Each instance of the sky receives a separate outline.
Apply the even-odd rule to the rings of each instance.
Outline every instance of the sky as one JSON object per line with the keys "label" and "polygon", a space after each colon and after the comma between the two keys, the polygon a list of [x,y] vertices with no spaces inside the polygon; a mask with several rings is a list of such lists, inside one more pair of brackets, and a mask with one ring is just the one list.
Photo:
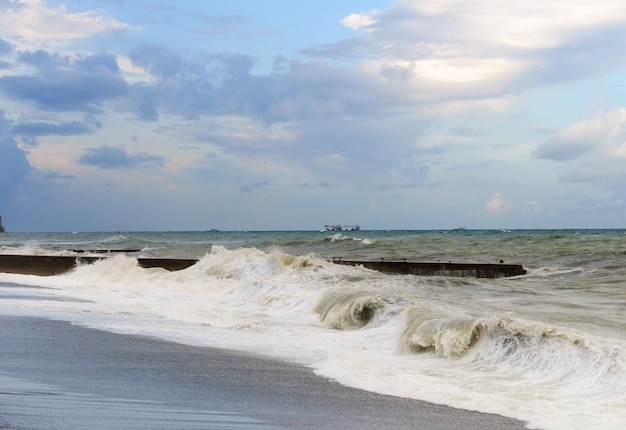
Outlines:
{"label": "sky", "polygon": [[276,230],[318,230],[326,224],[359,224],[362,229],[445,229],[626,228],[626,3],[613,0],[516,0],[323,0],[300,2],[289,0],[170,1],[163,0],[0,0],[0,213],[9,231]]}

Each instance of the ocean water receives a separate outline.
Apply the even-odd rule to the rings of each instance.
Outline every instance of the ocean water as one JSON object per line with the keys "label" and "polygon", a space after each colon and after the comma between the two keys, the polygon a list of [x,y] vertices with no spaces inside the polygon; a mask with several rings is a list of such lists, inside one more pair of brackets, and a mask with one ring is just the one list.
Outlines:
{"label": "ocean water", "polygon": [[[62,275],[46,277],[0,273],[0,313],[51,318],[118,333],[153,336],[180,343],[256,352],[300,363],[343,384],[375,392],[507,416],[529,422],[529,428],[556,429],[623,429],[626,425],[626,230],[468,230],[460,231],[256,232],[8,233],[0,235],[0,254],[74,255],[76,251],[127,250],[108,254],[109,258]],[[528,274],[511,278],[489,279],[392,275],[328,262],[334,257],[355,260],[403,260],[424,262],[505,263],[523,264]],[[176,272],[138,267],[136,257],[198,258],[196,265]]]}

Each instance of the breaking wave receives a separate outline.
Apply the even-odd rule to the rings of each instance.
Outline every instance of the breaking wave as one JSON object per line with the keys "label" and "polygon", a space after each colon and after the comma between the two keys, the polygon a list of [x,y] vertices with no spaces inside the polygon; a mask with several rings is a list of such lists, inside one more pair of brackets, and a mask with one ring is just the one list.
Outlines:
{"label": "breaking wave", "polygon": [[350,241],[357,242],[361,243],[365,245],[371,245],[376,243],[376,241],[371,239],[366,238],[362,238],[350,236],[346,236],[340,233],[336,233],[331,236],[327,237],[325,240],[332,242]]}
{"label": "breaking wave", "polygon": [[389,302],[388,298],[378,295],[373,295],[360,291],[348,291],[337,289],[326,292],[322,297],[314,310],[319,315],[321,320],[331,327],[338,329],[357,329],[363,327],[371,322],[381,314],[385,307]]}
{"label": "breaking wave", "polygon": [[449,318],[424,309],[412,309],[407,312],[407,321],[400,338],[401,349],[409,353],[430,353],[436,356],[459,360],[477,370],[519,375],[526,379],[548,380],[552,383],[570,384],[574,381],[585,389],[608,390],[623,394],[626,382],[622,379],[626,369],[626,351],[616,346],[610,346],[589,338],[585,334],[572,330],[507,316],[478,318]]}

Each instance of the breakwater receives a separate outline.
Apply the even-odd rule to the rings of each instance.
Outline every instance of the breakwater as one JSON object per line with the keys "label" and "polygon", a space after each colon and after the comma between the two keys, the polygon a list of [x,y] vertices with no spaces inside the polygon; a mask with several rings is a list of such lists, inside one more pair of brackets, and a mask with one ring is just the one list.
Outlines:
{"label": "breakwater", "polygon": [[[110,257],[88,256],[55,256],[33,255],[0,255],[0,272],[46,276],[51,276],[61,274],[69,271],[81,264],[88,264]],[[199,260],[191,259],[146,258],[137,258],[138,262],[141,267],[148,268],[160,267],[172,271],[186,269],[194,264]]]}
{"label": "breakwater", "polygon": [[[449,276],[487,278],[496,278],[523,275],[526,271],[522,265],[501,263],[497,264],[445,263],[427,263],[400,261],[354,261],[334,258],[330,261],[336,264],[355,266],[362,266],[369,269],[391,274],[402,274],[424,276]],[[0,255],[0,272],[46,276],[58,275],[71,270],[81,264],[89,264],[108,257],[104,256],[56,256],[34,255]],[[198,259],[146,258],[137,258],[139,265],[144,268],[163,268],[170,271],[186,269],[196,263]],[[97,253],[105,253],[104,249]]]}
{"label": "breakwater", "polygon": [[369,269],[392,274],[402,274],[424,276],[446,276],[465,277],[488,278],[498,278],[525,275],[527,272],[522,265],[498,263],[499,264],[461,263],[442,263],[395,261],[353,261],[333,258],[333,262],[337,264],[356,266],[362,266]]}

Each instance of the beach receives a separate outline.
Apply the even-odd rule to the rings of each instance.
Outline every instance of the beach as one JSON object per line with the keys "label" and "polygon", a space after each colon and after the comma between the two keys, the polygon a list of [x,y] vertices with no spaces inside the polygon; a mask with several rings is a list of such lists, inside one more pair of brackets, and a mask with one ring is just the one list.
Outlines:
{"label": "beach", "polygon": [[468,411],[349,388],[315,374],[305,367],[257,355],[210,348],[192,347],[147,337],[122,335],[81,327],[64,321],[0,315],[0,429],[7,429],[118,429],[123,428],[142,429],[179,428],[262,429],[279,428],[302,429],[366,428],[389,429],[525,429],[522,422],[494,415]]}

